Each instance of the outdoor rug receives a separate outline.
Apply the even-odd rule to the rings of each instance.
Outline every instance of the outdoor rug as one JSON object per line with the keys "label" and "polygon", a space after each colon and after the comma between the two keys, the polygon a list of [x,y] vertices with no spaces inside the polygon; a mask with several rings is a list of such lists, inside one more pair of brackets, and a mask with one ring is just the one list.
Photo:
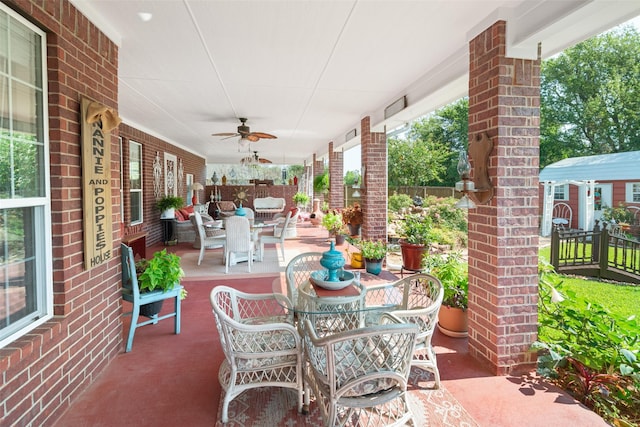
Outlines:
{"label": "outdoor rug", "polygon": [[269,249],[268,245],[265,249],[264,259],[260,262],[254,261],[252,265],[251,273],[248,272],[247,262],[241,262],[229,267],[229,273],[225,274],[225,267],[223,263],[223,256],[222,249],[207,250],[200,265],[197,264],[199,255],[199,251],[188,252],[181,255],[181,265],[185,273],[185,279],[203,278],[214,279],[222,278],[219,276],[238,278],[239,275],[247,275],[251,274],[254,278],[260,275],[273,275],[285,270],[286,264],[273,246]]}
{"label": "outdoor rug", "polygon": [[[221,423],[222,406],[224,391],[220,397],[216,427],[257,427],[300,426],[321,427],[323,424],[319,410],[312,399],[308,415],[304,415],[297,412],[297,395],[294,390],[274,387],[263,387],[244,392],[231,401],[228,408],[229,422],[225,424]],[[408,401],[414,417],[414,425],[420,427],[432,426],[443,427],[476,427],[479,426],[459,403],[441,383],[441,389],[435,390],[427,388],[432,382],[427,383],[431,374],[417,368],[412,368],[408,390]]]}

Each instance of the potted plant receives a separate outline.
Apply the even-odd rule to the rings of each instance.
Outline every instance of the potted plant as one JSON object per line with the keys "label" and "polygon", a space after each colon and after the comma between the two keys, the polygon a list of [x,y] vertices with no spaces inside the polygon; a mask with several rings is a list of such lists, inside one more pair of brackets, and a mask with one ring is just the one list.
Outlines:
{"label": "potted plant", "polygon": [[345,236],[344,235],[344,226],[342,217],[340,212],[336,210],[331,210],[325,214],[322,218],[322,224],[328,231],[330,235],[334,236],[336,241],[336,245],[340,245],[344,243]]}
{"label": "potted plant", "polygon": [[432,239],[431,234],[432,223],[430,217],[419,214],[409,214],[399,223],[398,233],[400,237],[399,241],[402,255],[403,268],[412,271],[421,271],[423,267],[423,259],[425,254],[428,253],[430,244]]}
{"label": "potted plant", "polygon": [[325,170],[322,174],[315,177],[313,183],[314,192],[317,194],[322,194],[324,198],[324,196],[328,193],[329,189],[329,176],[328,171]]}
{"label": "potted plant", "polygon": [[156,205],[161,212],[161,218],[171,218],[175,217],[175,209],[179,209],[185,204],[182,198],[175,196],[165,196],[156,201]]}
{"label": "potted plant", "polygon": [[377,275],[381,272],[382,267],[382,263],[387,253],[387,242],[380,240],[360,240],[357,245],[362,253],[362,256],[365,262],[365,268],[367,272]]}
{"label": "potted plant", "polygon": [[453,337],[467,337],[468,281],[468,264],[463,261],[459,253],[448,253],[429,256],[426,263],[430,273],[440,280],[444,289],[444,296],[439,315],[438,327],[440,331],[446,335]]}
{"label": "potted plant", "polygon": [[363,224],[363,213],[359,204],[355,203],[352,205],[347,207],[342,210],[342,214],[343,220],[349,229],[349,235],[354,236],[359,235],[361,225]]}
{"label": "potted plant", "polygon": [[297,192],[292,198],[293,202],[300,208],[305,208],[308,203],[310,199],[308,195],[306,193],[302,192]]}
{"label": "potted plant", "polygon": [[[143,259],[136,262],[136,271],[138,279],[138,284],[140,292],[151,292],[157,290],[161,290],[165,292],[172,290],[174,286],[179,285],[181,279],[185,274],[180,264],[180,257],[163,249],[155,253],[152,259]],[[162,307],[163,300],[157,302],[146,304],[141,306],[140,314],[149,317],[159,313]],[[187,293],[185,289],[182,289],[181,298],[184,299]]]}

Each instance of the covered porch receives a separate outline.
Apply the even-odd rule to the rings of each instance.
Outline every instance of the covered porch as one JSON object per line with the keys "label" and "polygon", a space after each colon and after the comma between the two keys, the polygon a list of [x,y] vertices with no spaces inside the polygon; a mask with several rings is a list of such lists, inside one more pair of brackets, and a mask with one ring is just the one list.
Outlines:
{"label": "covered porch", "polygon": [[[220,364],[224,358],[208,297],[212,287],[223,284],[247,292],[270,292],[272,280],[281,272],[223,277],[195,277],[189,270],[183,283],[190,295],[183,301],[182,332],[174,336],[171,320],[137,330],[132,352],[119,354],[109,366],[54,425],[61,427],[131,425],[173,426],[178,425],[201,426],[222,426],[218,410],[222,392],[217,377]],[[467,339],[448,337],[436,330],[434,342],[442,385],[453,399],[442,402],[434,396],[434,404],[442,404],[439,416],[429,420],[429,426],[469,426],[463,412],[480,426],[509,427],[517,425],[558,427],[570,425],[592,427],[608,425],[598,416],[584,407],[564,392],[530,372],[497,377],[470,354]],[[297,425],[319,426],[306,420],[318,417],[295,416],[295,400],[290,408],[279,408],[267,417],[260,410],[248,411],[243,404],[231,402],[230,407],[230,426],[269,426],[284,425],[283,414],[293,417],[288,422]],[[300,252],[328,250],[327,231],[306,223],[299,226],[299,237],[286,241],[287,260]],[[194,251],[185,244],[169,248],[180,255]],[[287,393],[286,389],[272,388],[266,390],[271,396]]]}

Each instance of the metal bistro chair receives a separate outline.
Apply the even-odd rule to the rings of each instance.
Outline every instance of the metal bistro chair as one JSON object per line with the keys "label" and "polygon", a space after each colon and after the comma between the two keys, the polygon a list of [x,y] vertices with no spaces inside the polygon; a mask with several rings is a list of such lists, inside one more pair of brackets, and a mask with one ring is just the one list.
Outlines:
{"label": "metal bistro chair", "polygon": [[[374,306],[384,303],[383,310],[400,321],[417,325],[419,329],[416,339],[416,343],[411,365],[419,367],[434,374],[435,389],[440,387],[440,377],[437,365],[436,355],[431,343],[432,338],[438,319],[438,315],[444,295],[444,289],[440,280],[430,274],[415,274],[391,284],[379,285],[368,287],[366,297],[367,306]],[[380,312],[372,311],[367,311],[368,316],[374,316]]]}
{"label": "metal bistro chair", "polygon": [[[161,290],[156,290],[149,292],[140,293],[136,272],[134,256],[132,248],[124,244],[121,244],[122,272],[122,295],[124,300],[133,303],[131,322],[126,345],[125,352],[131,352],[135,331],[139,327],[151,324],[155,324],[161,320],[173,317],[175,334],[180,334],[181,304],[180,296],[183,286],[176,284],[172,290],[165,292]],[[168,299],[174,299],[174,311],[170,313],[160,316],[156,314],[151,317],[147,320],[139,322],[140,312],[141,306],[147,304]]]}
{"label": "metal bistro chair", "polygon": [[366,426],[403,426],[414,420],[406,398],[406,393],[411,364],[411,358],[418,330],[416,325],[394,321],[388,318],[390,323],[345,331],[321,337],[317,335],[313,323],[308,319],[304,319],[304,350],[307,362],[305,369],[305,379],[314,395],[326,427],[351,425]]}
{"label": "metal bistro chair", "polygon": [[249,294],[224,286],[217,286],[210,292],[210,299],[225,358],[220,367],[218,377],[225,394],[223,404],[222,423],[228,422],[228,406],[233,399],[244,391],[254,388],[270,386],[290,388],[298,392],[298,412],[302,410],[303,397],[302,386],[303,381],[301,340],[293,321],[291,303],[284,295],[272,293],[264,294]]}

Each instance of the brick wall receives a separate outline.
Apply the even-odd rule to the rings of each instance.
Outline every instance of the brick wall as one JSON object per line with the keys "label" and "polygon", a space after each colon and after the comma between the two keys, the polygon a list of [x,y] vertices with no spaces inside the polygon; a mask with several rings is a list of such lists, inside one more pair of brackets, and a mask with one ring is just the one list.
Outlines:
{"label": "brick wall", "polygon": [[343,151],[334,151],[334,143],[330,141],[328,150],[329,156],[329,168],[330,186],[329,203],[332,208],[338,208],[340,209],[344,207],[344,191],[343,178],[344,172]]}
{"label": "brick wall", "polygon": [[[114,258],[90,270],[84,270],[80,132],[80,100],[85,96],[117,109],[117,86],[118,48],[67,1],[35,1],[22,0],[4,2],[47,31],[47,61],[49,122],[53,253],[54,319],[0,350],[0,369],[3,383],[0,390],[0,426],[26,425],[43,426],[51,425],[80,393],[95,379],[122,348],[122,335],[120,284],[119,227],[113,229]],[[111,134],[111,164],[113,223],[120,224],[119,169],[119,154],[117,132]]]}
{"label": "brick wall", "polygon": [[[204,158],[170,144],[165,141],[122,123],[119,127],[119,134],[123,140],[124,176],[123,180],[124,216],[123,226],[125,235],[143,231],[147,233],[146,244],[150,246],[162,241],[162,228],[159,211],[155,206],[156,199],[154,194],[153,175],[153,164],[157,153],[159,153],[160,160],[164,166],[164,153],[169,153],[175,155],[177,159],[182,161],[184,173],[182,189],[178,195],[184,199],[186,205],[191,204],[191,200],[187,200],[186,174],[192,174],[195,182],[206,183],[206,162]],[[129,195],[129,172],[127,167],[129,158],[129,140],[142,144],[143,162],[143,223],[130,227],[129,208],[130,204]],[[205,204],[208,199],[205,192],[201,190],[199,195],[201,203]],[[162,180],[162,192],[164,192],[164,174]]]}
{"label": "brick wall", "polygon": [[366,239],[381,240],[387,240],[387,153],[386,134],[371,132],[370,125],[370,117],[366,116],[361,121],[361,162],[365,168],[364,179],[364,190],[361,190],[362,198],[361,206],[363,211],[364,221],[361,231],[362,237]]}
{"label": "brick wall", "polygon": [[499,21],[470,42],[469,117],[469,140],[480,132],[486,132],[495,144],[490,157],[489,174],[495,189],[495,196],[489,204],[469,211],[469,350],[477,359],[485,361],[499,376],[513,371],[533,368],[536,355],[528,349],[536,337],[537,329],[538,195],[539,139],[539,85],[540,61],[505,58],[506,22]]}

